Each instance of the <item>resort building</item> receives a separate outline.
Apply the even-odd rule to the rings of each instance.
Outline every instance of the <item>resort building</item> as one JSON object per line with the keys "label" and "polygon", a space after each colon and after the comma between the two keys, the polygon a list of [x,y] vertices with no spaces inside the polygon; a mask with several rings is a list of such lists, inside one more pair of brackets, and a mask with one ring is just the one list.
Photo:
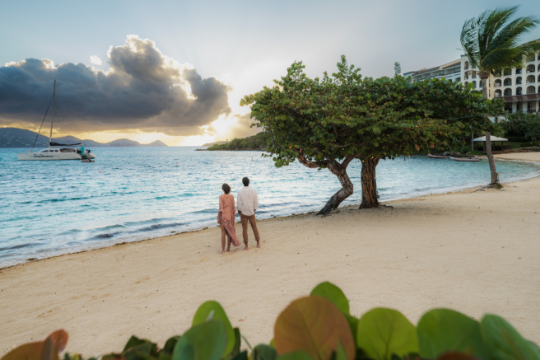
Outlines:
{"label": "resort building", "polygon": [[[540,113],[540,53],[528,57],[523,68],[514,68],[505,70],[501,76],[495,76],[491,75],[487,81],[488,91],[488,98],[501,97],[505,103],[505,107],[509,113],[523,112],[530,113]],[[465,85],[472,83],[473,87],[480,90],[482,85],[478,73],[478,69],[472,68],[466,55],[462,55],[460,59],[436,67],[420,69],[421,70],[408,72],[403,74],[406,78],[410,76],[412,82],[435,78],[446,79],[453,82],[461,82]]]}

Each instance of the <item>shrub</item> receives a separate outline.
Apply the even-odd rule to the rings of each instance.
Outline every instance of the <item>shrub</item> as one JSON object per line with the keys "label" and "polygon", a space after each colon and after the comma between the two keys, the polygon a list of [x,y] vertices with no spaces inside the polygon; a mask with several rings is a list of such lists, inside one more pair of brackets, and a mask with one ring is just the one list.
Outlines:
{"label": "shrub", "polygon": [[[254,360],[415,360],[433,359],[442,360],[540,360],[540,347],[525,339],[505,320],[499,316],[488,314],[478,321],[456,311],[448,309],[433,309],[424,314],[415,327],[400,311],[386,308],[374,308],[359,318],[352,316],[349,311],[349,303],[343,292],[335,285],[325,282],[315,287],[309,296],[295,300],[279,315],[274,327],[274,339],[268,344],[261,344],[253,347],[241,336],[238,328],[233,329],[222,306],[213,300],[201,305],[194,316],[192,327],[181,336],[172,336],[161,349],[150,341],[132,336],[121,352],[103,356],[102,360],[248,360],[248,351],[240,351],[241,340],[244,339],[251,353],[249,359]],[[59,359],[58,353],[63,350],[67,342],[67,333],[59,329],[44,341],[22,345],[4,356],[2,360],[29,359]],[[82,356],[65,354],[64,360],[82,360]]]}

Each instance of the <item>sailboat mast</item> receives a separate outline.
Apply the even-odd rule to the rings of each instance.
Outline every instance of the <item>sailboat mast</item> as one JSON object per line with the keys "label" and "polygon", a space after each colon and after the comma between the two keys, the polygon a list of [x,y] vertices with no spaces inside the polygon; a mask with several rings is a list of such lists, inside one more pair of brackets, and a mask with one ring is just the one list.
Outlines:
{"label": "sailboat mast", "polygon": [[52,133],[54,120],[55,108],[55,90],[56,80],[54,80],[53,91],[53,99],[52,116],[51,125],[49,143],[49,149],[52,139]]}

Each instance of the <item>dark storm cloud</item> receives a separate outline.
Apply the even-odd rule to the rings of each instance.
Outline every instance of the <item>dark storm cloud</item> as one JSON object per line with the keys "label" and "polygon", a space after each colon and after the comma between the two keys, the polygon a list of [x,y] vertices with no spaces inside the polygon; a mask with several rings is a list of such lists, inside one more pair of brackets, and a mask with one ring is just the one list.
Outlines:
{"label": "dark storm cloud", "polygon": [[111,48],[108,52],[110,71],[106,73],[81,64],[66,63],[56,66],[49,60],[30,59],[0,67],[0,124],[18,122],[39,124],[52,94],[53,80],[57,79],[58,114],[66,120],[62,122],[64,131],[89,131],[135,129],[161,131],[177,135],[192,135],[199,126],[209,124],[220,115],[229,113],[227,86],[213,78],[203,78],[193,69],[189,69],[160,53],[152,41],[139,39],[135,36],[129,36],[125,45]]}

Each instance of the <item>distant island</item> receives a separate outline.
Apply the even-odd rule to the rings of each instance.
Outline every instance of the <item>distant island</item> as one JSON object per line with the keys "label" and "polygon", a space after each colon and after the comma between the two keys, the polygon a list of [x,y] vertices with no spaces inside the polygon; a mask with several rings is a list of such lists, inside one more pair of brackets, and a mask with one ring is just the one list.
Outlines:
{"label": "distant island", "polygon": [[[266,132],[262,132],[252,136],[240,139],[236,138],[228,142],[224,142],[216,143],[212,144],[209,148],[205,149],[197,149],[197,151],[262,151],[266,151],[270,137]],[[208,144],[202,145],[207,146]]]}
{"label": "distant island", "polygon": [[227,141],[217,141],[219,142],[208,143],[201,145],[207,147],[205,146],[211,147],[209,146],[219,145],[227,143]]}
{"label": "distant island", "polygon": [[[35,132],[29,130],[7,127],[5,128],[0,128],[0,148],[23,148],[32,147],[37,134],[38,136],[35,145],[36,148],[48,147],[49,138],[43,135],[39,135]],[[84,147],[90,148],[103,147],[166,147],[166,144],[158,140],[148,144],[142,144],[136,141],[125,139],[119,139],[106,143],[102,143],[91,140],[82,140],[72,136],[64,136],[66,137],[53,138],[53,141],[60,143],[82,143]]]}

